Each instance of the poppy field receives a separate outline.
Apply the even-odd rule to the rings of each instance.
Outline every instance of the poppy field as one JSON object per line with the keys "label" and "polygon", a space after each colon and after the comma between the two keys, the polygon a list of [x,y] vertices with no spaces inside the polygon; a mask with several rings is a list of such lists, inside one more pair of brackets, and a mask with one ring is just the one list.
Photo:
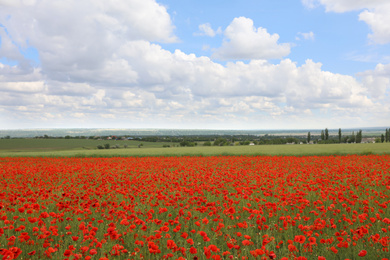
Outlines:
{"label": "poppy field", "polygon": [[0,158],[0,259],[229,259],[388,259],[390,255],[390,155],[350,155],[346,156],[215,156],[202,157],[188,156],[177,157],[47,158],[20,157],[16,158]]}

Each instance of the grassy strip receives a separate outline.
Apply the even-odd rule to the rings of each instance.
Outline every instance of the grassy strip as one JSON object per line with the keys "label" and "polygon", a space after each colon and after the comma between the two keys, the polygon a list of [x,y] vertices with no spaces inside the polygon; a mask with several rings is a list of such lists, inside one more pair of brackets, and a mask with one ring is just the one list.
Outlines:
{"label": "grassy strip", "polygon": [[142,144],[143,147],[150,148],[159,148],[164,146],[162,145],[179,145],[178,143],[162,142],[146,142],[131,140],[133,141],[123,140],[125,141],[105,140],[79,139],[0,139],[0,152],[36,152],[55,151],[78,150],[82,151],[85,150],[96,150],[97,146],[100,145],[104,146],[105,144],[109,144],[110,146],[114,146],[119,145],[122,149],[126,144],[128,148],[138,148],[138,146]]}
{"label": "grassy strip", "polygon": [[148,148],[147,147],[139,148],[135,148],[100,150],[96,149],[90,150],[74,150],[52,151],[38,151],[20,152],[0,151],[0,157],[89,157],[134,157],[157,156],[207,156],[230,155],[263,155],[286,156],[303,156],[311,155],[315,156],[332,155],[338,155],[359,154],[363,155],[374,154],[390,154],[390,143],[378,143],[376,144],[332,144],[310,145],[269,145],[247,146],[203,147],[204,146],[192,147]]}

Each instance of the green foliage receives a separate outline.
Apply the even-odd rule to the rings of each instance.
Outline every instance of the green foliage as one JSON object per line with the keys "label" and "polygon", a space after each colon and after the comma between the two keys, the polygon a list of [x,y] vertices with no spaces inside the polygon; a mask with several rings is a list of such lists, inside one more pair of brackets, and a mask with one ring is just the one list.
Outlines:
{"label": "green foliage", "polygon": [[362,139],[362,130],[359,130],[356,136],[356,141],[355,139],[356,143],[361,143]]}
{"label": "green foliage", "polygon": [[211,142],[209,141],[207,141],[203,143],[203,146],[211,146]]}
{"label": "green foliage", "polygon": [[307,142],[310,143],[311,139],[311,134],[309,131],[307,137]]}
{"label": "green foliage", "polygon": [[105,144],[104,145],[105,150],[106,149],[110,149],[110,145],[111,144],[107,143]]}
{"label": "green foliage", "polygon": [[213,145],[216,146],[226,146],[230,144],[230,140],[229,142],[227,139],[220,137],[215,140]]}
{"label": "green foliage", "polygon": [[197,145],[193,142],[191,142],[187,140],[182,140],[184,141],[180,142],[180,146],[185,147],[193,147]]}
{"label": "green foliage", "polygon": [[352,135],[349,139],[348,141],[349,143],[353,143],[356,142],[356,137],[354,132],[353,130]]}
{"label": "green foliage", "polygon": [[341,128],[339,128],[338,133],[339,144],[340,142],[341,144],[342,135]]}

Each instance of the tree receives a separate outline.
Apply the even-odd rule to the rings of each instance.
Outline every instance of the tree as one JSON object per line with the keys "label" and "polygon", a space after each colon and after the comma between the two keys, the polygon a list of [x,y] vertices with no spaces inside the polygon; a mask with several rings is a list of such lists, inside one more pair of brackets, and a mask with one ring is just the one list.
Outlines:
{"label": "tree", "polygon": [[381,136],[381,142],[383,143],[385,141],[385,137],[383,133]]}
{"label": "tree", "polygon": [[311,135],[309,131],[307,137],[307,142],[310,143],[311,139]]}
{"label": "tree", "polygon": [[356,140],[355,134],[353,130],[352,135],[350,139],[350,143],[354,143]]}
{"label": "tree", "polygon": [[207,142],[204,142],[203,146],[211,146],[211,142],[209,141],[205,141]]}
{"label": "tree", "polygon": [[328,140],[329,136],[329,133],[327,128],[325,128],[325,140]]}
{"label": "tree", "polygon": [[341,143],[342,134],[341,133],[341,129],[340,127],[338,133],[339,143]]}
{"label": "tree", "polygon": [[390,129],[386,129],[385,136],[385,141],[388,142],[390,141]]}
{"label": "tree", "polygon": [[359,130],[356,136],[356,143],[361,143],[362,139],[362,130]]}
{"label": "tree", "polygon": [[321,133],[321,140],[324,140],[325,138],[324,130],[322,130]]}

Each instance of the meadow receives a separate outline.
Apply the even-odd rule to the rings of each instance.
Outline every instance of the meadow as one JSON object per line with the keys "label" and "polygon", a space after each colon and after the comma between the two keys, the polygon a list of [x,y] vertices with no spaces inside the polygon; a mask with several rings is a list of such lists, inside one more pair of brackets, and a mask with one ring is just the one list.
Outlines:
{"label": "meadow", "polygon": [[[4,259],[180,259],[300,259],[388,259],[390,239],[390,210],[390,143],[355,144],[285,145],[164,147],[173,143],[71,139],[0,139],[0,257]],[[100,150],[95,146],[107,144],[121,148]]]}
{"label": "meadow", "polygon": [[[178,147],[179,143],[160,142],[125,141],[77,139],[0,139],[0,157],[26,156],[53,157],[121,157],[134,156],[138,157],[147,156],[202,156],[225,155],[290,155],[294,156],[315,155],[336,155],[359,154],[383,154],[390,153],[390,143],[344,144],[317,144],[309,145],[305,144],[299,145],[266,145],[244,146],[202,146],[201,142],[197,147]],[[119,145],[120,149],[96,149],[97,145],[103,145],[108,143],[112,146]],[[172,147],[163,148],[164,144]],[[144,146],[139,148],[140,143]],[[124,148],[125,143],[128,147]]]}
{"label": "meadow", "polygon": [[5,259],[189,259],[300,259],[388,259],[390,239],[390,155],[348,155],[348,156],[210,156],[99,158],[38,158],[28,157],[0,158],[0,255]]}
{"label": "meadow", "polygon": [[15,153],[32,152],[68,151],[96,150],[98,145],[103,145],[108,144],[111,146],[119,145],[122,149],[126,145],[130,148],[138,148],[138,145],[142,144],[145,148],[159,148],[164,146],[162,145],[176,145],[175,143],[165,142],[153,142],[131,141],[102,140],[84,139],[48,139],[16,138],[14,139],[0,139],[0,153],[5,152]]}

